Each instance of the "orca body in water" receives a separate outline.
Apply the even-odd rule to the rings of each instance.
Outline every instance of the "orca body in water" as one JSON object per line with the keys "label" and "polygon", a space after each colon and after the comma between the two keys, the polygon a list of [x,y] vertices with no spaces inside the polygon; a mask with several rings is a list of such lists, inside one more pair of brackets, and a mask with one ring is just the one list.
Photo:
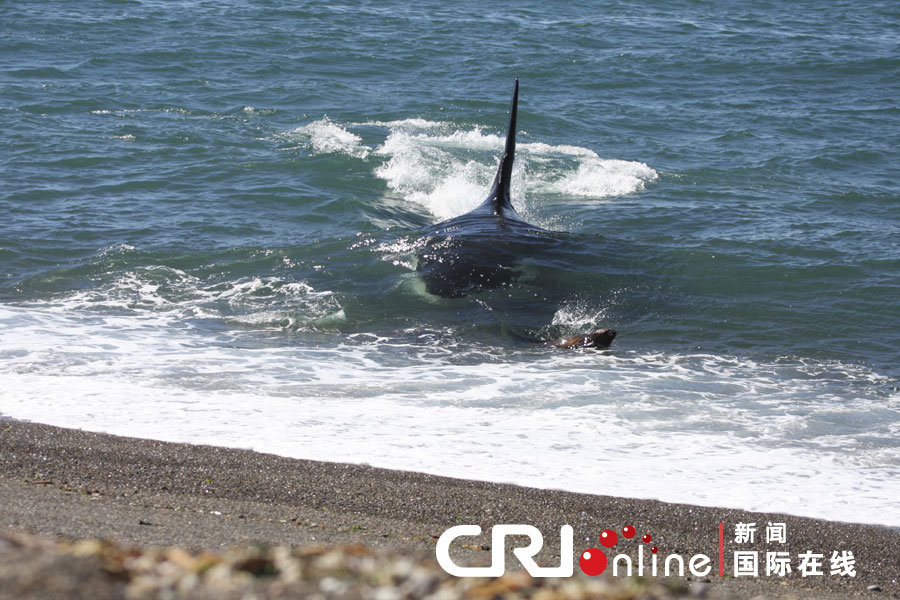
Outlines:
{"label": "orca body in water", "polygon": [[[424,233],[427,241],[418,256],[417,273],[423,280],[428,293],[447,298],[459,298],[485,290],[509,286],[521,275],[519,265],[523,259],[551,249],[562,243],[560,236],[524,221],[513,208],[511,201],[511,179],[516,146],[516,128],[519,84],[516,78],[512,99],[505,146],[488,196],[482,203],[470,212],[430,227]],[[602,329],[587,335],[581,335],[548,342],[511,329],[512,337],[520,341],[545,344],[565,349],[586,348],[607,348],[617,335],[613,329]]]}
{"label": "orca body in water", "polygon": [[554,242],[553,234],[522,219],[511,204],[511,180],[516,144],[516,127],[519,83],[516,78],[512,99],[505,146],[491,189],[486,199],[472,211],[430,227],[425,233],[428,240],[420,254],[416,270],[425,283],[427,292],[443,297],[462,297],[485,289],[496,288],[511,284],[519,275],[516,264],[520,259]]}

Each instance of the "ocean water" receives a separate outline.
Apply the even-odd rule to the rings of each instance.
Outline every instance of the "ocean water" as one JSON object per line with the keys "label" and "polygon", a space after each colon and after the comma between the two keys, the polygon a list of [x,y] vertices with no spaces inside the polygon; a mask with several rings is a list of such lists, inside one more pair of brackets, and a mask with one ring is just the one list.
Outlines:
{"label": "ocean water", "polygon": [[[127,435],[250,448],[294,457],[351,462],[575,491],[771,511],[899,526],[900,506],[900,12],[895,2],[527,2],[496,6],[465,0],[453,3],[121,1],[2,2],[0,22],[0,416]],[[486,194],[503,143],[513,77],[522,81],[513,204],[526,219],[565,238],[565,251],[527,261],[515,285],[454,300],[430,296],[414,272],[423,229],[475,207]],[[567,352],[516,342],[513,329],[548,339],[611,326],[620,333],[611,350]]]}

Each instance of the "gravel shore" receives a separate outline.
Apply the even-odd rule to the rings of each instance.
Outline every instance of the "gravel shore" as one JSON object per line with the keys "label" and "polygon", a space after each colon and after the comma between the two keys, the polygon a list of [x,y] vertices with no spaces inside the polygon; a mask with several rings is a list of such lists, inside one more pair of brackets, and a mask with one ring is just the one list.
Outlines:
{"label": "gravel shore", "polygon": [[[315,594],[325,597],[546,597],[643,597],[900,598],[900,533],[896,529],[760,513],[526,488],[352,465],[289,459],[250,451],[134,439],[13,421],[0,422],[0,597],[235,597],[286,597]],[[479,538],[459,538],[452,548],[456,563],[485,566],[490,563],[490,527],[503,523],[528,523],[544,533],[544,549],[537,557],[538,564],[559,564],[559,527],[569,523],[575,530],[575,578],[549,581],[512,573],[502,579],[460,579],[446,575],[434,561],[435,540],[451,525],[478,524],[485,530]],[[599,532],[632,524],[638,533],[634,540],[621,539],[613,552],[636,556],[642,533],[650,533],[661,558],[674,553],[689,557],[702,552],[718,562],[718,523],[724,523],[726,577],[713,572],[707,577],[610,577],[587,578],[578,567],[578,556],[588,547],[599,547]],[[733,551],[759,551],[761,577],[734,577]],[[765,552],[776,550],[790,554],[793,570],[787,577],[765,576]],[[856,577],[830,575],[829,560],[833,551],[853,551]],[[810,551],[823,554],[823,575],[799,576],[798,555]],[[762,533],[767,523],[785,523],[786,543],[766,542]],[[735,543],[735,524],[757,523],[755,543]]]}

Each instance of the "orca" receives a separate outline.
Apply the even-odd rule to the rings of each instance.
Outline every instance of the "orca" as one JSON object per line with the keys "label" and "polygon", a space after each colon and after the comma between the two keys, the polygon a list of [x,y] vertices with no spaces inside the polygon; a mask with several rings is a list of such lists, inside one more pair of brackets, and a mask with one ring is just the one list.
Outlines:
{"label": "orca", "polygon": [[478,206],[469,212],[430,227],[423,233],[426,241],[419,253],[416,271],[424,282],[427,293],[446,298],[457,298],[474,294],[483,290],[511,285],[521,275],[516,265],[521,259],[554,243],[554,234],[522,219],[513,207],[511,200],[512,173],[516,147],[516,134],[519,82],[516,77],[512,98],[504,150],[487,198]]}
{"label": "orca", "polygon": [[[516,77],[512,98],[504,150],[488,195],[482,203],[468,213],[439,223],[423,231],[425,242],[418,254],[417,272],[425,284],[427,293],[446,298],[459,298],[514,284],[521,274],[519,267],[522,260],[563,244],[560,234],[548,231],[525,221],[515,210],[511,201],[512,172],[515,155],[519,81]],[[529,335],[512,328],[506,328],[514,340],[553,346],[564,349],[608,348],[616,336],[616,330],[602,329],[589,334],[565,338],[550,342]]]}

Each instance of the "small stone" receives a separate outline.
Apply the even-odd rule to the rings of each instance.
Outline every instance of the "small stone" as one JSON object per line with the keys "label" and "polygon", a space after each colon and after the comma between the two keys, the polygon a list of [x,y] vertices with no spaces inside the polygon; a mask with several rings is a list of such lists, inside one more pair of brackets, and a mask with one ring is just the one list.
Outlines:
{"label": "small stone", "polygon": [[692,582],[689,587],[691,595],[695,597],[703,598],[708,595],[708,586],[701,582]]}
{"label": "small stone", "polygon": [[882,591],[882,588],[878,585],[871,585],[866,588],[868,592],[869,591],[878,592]]}
{"label": "small stone", "polygon": [[323,592],[327,594],[340,596],[346,594],[347,590],[347,584],[333,577],[328,576],[321,579],[319,583],[319,589]]}

